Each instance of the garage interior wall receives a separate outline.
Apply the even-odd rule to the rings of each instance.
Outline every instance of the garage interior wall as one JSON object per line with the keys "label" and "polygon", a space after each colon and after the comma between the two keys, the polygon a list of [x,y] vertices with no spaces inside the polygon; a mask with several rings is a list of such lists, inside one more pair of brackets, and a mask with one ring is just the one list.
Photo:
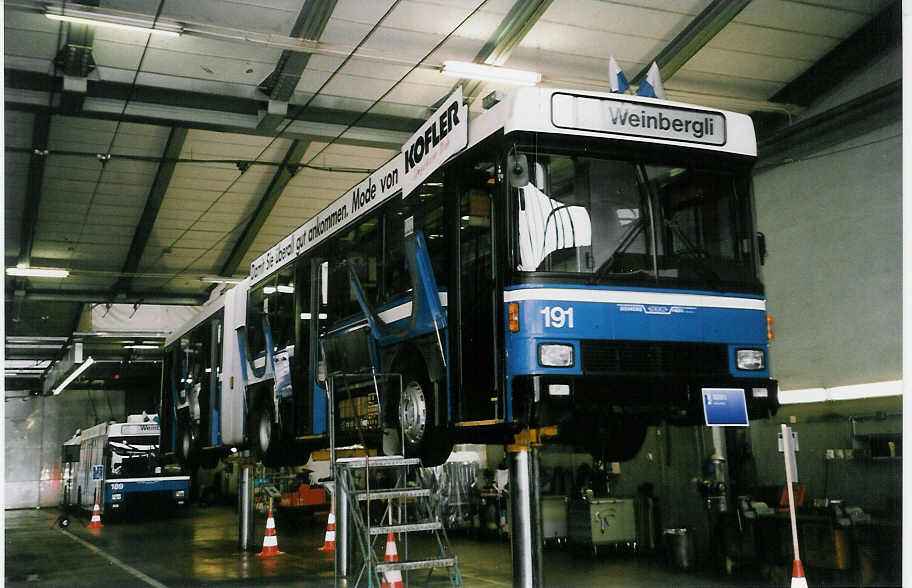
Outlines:
{"label": "garage interior wall", "polygon": [[119,390],[67,390],[57,396],[42,396],[8,397],[5,403],[4,427],[5,433],[5,509],[58,506],[61,502],[63,490],[63,470],[61,466],[62,445],[78,429],[85,429],[107,420],[123,421],[125,414],[124,392]]}

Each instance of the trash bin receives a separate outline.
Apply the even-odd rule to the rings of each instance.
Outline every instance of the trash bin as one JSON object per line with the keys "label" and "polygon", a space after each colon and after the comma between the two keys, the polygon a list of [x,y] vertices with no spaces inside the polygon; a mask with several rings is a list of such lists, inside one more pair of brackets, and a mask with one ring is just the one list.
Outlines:
{"label": "trash bin", "polygon": [[664,542],[669,564],[676,569],[684,570],[688,570],[692,568],[694,564],[694,542],[692,533],[687,528],[669,528],[664,530],[663,534]]}

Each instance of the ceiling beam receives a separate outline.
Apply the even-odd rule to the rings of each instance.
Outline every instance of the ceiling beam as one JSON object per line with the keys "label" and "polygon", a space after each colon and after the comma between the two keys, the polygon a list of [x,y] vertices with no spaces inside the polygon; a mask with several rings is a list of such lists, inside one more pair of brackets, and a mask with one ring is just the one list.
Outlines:
{"label": "ceiling beam", "polygon": [[[185,305],[197,306],[204,303],[208,297],[204,294],[196,294],[168,293],[163,291],[143,292],[132,292],[116,295],[110,290],[75,290],[41,289],[32,288],[25,291],[22,296],[27,301],[61,302],[98,303],[141,304]],[[8,298],[13,294],[8,289],[6,293]]]}
{"label": "ceiling beam", "polygon": [[19,257],[17,263],[29,266],[31,261],[31,252],[33,247],[42,193],[44,170],[48,153],[50,125],[50,115],[46,113],[36,113],[33,123],[32,144],[33,151],[30,158],[24,208],[21,228]]}
{"label": "ceiling beam", "polygon": [[758,144],[758,167],[768,167],[787,163],[887,125],[900,121],[902,117],[902,80],[897,80],[878,89],[819,114],[784,128],[760,140]]}
{"label": "ceiling beam", "polygon": [[[516,0],[510,10],[498,26],[495,31],[475,56],[474,63],[500,66],[506,63],[512,53],[552,3],[552,0]],[[438,106],[459,86],[463,86],[463,96],[471,102],[477,95],[483,85],[482,81],[463,78],[457,81],[450,91],[446,93],[434,107]]]}
{"label": "ceiling beam", "polygon": [[660,77],[663,81],[667,81],[682,67],[720,31],[728,24],[749,4],[751,0],[713,0],[713,2],[686,26],[669,44],[665,46],[653,60],[649,61],[641,71],[630,81],[631,85],[638,85],[644,80],[653,61],[657,64],[660,72]]}
{"label": "ceiling beam", "polygon": [[297,166],[310,146],[310,142],[297,140],[292,143],[283,160],[282,164],[275,173],[270,183],[238,240],[232,249],[219,274],[226,276],[232,276],[249,250],[285,188],[296,172]]}
{"label": "ceiling beam", "polygon": [[856,75],[877,57],[891,48],[900,44],[902,36],[902,9],[901,2],[897,0],[886,7],[866,24],[834,48],[802,74],[793,80],[773,96],[770,100],[774,102],[785,102],[805,106],[809,105],[824,92],[835,87],[852,75]]}
{"label": "ceiling beam", "polygon": [[[267,108],[257,127],[265,131],[275,131],[285,119],[289,101],[293,95],[310,59],[310,53],[287,50],[283,50],[276,67],[258,87],[269,97]],[[305,0],[289,36],[318,42],[324,31],[336,4],[336,0]]]}
{"label": "ceiling beam", "polygon": [[133,278],[128,276],[136,273],[150,237],[158,214],[175,169],[177,165],[176,161],[181,154],[188,130],[184,128],[174,127],[170,132],[141,216],[133,237],[122,271],[125,275],[119,279],[112,289],[116,292],[126,292],[130,290]]}
{"label": "ceiling beam", "polygon": [[[84,108],[78,116],[173,126],[177,120],[183,127],[273,137],[275,132],[258,129],[259,113],[262,103],[252,92],[246,92],[238,85],[228,84],[229,88],[193,81],[158,77],[142,79],[150,83],[169,84],[154,86],[138,84],[132,91],[130,83],[104,80],[89,80]],[[426,109],[401,105],[392,105],[397,114],[382,114],[370,113],[361,118],[358,125],[339,142],[348,144],[397,149],[426,119]],[[294,121],[281,134],[285,137],[327,141],[335,138],[350,122],[360,104],[358,100],[327,96],[317,96],[308,108],[295,113]],[[70,114],[59,107],[47,108],[49,93],[61,91],[61,79],[40,72],[10,68],[8,63],[5,72],[5,103],[7,109]],[[304,104],[310,99],[310,95],[298,93],[289,104]],[[129,99],[129,103],[124,111],[124,102]]]}

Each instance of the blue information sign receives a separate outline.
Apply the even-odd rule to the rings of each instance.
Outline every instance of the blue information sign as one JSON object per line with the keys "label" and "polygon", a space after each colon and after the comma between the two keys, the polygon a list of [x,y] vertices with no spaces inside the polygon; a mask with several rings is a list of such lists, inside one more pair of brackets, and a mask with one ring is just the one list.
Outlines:
{"label": "blue information sign", "polygon": [[702,388],[702,399],[706,426],[749,426],[745,394],[744,389],[736,388]]}
{"label": "blue information sign", "polygon": [[92,465],[92,480],[99,480],[103,478],[103,465]]}

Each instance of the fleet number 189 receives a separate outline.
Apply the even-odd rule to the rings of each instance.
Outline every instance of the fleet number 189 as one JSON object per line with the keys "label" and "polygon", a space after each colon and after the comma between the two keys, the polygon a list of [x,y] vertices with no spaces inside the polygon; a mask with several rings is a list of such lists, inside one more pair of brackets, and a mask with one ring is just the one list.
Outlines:
{"label": "fleet number 189", "polygon": [[540,312],[544,317],[545,327],[564,328],[564,327],[573,328],[574,326],[573,307],[564,308],[557,306],[551,307],[546,305]]}

